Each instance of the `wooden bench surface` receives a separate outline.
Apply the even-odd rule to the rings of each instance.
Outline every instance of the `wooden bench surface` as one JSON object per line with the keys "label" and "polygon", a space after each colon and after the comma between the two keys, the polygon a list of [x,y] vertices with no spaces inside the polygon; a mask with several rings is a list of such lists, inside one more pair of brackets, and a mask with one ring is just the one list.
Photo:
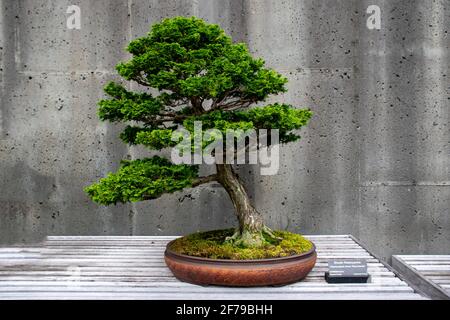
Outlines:
{"label": "wooden bench surface", "polygon": [[450,255],[394,255],[392,259],[393,267],[400,273],[412,284],[429,297],[435,299],[450,299]]}
{"label": "wooden bench surface", "polygon": [[[204,287],[178,281],[165,265],[163,255],[166,243],[176,237],[160,236],[49,236],[43,244],[31,247],[16,247],[0,248],[0,299],[224,299],[391,299],[424,299],[405,282],[400,279],[387,267],[356,242],[352,235],[306,236],[316,244],[318,255],[317,264],[305,280],[297,283],[281,287],[237,288],[211,286]],[[324,281],[324,273],[329,259],[350,259],[361,258],[366,259],[371,276],[369,284],[329,284]]]}

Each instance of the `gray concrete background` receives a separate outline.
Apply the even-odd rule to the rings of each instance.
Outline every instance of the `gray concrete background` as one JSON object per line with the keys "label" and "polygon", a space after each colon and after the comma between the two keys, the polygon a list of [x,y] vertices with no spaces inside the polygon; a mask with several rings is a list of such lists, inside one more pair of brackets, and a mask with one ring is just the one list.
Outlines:
{"label": "gray concrete background", "polygon": [[[213,185],[164,196],[155,201],[102,208],[91,202],[81,189],[115,168],[121,158],[142,156],[148,153],[144,149],[127,147],[117,138],[122,126],[99,122],[96,116],[96,102],[103,96],[102,87],[110,78],[115,78],[114,65],[127,56],[122,49],[131,38],[144,35],[149,25],[165,17],[180,15],[194,15],[219,24],[238,41],[245,41],[253,52],[290,79],[289,92],[274,99],[313,109],[315,116],[303,133],[301,142],[283,146],[280,174],[276,176],[259,176],[259,170],[251,166],[238,168],[257,207],[265,216],[270,226],[308,234],[353,234],[386,260],[391,254],[450,253],[450,134],[449,121],[450,109],[449,52],[450,0],[405,1],[361,0],[198,0],[194,1],[100,0],[1,0],[0,25],[1,106],[0,113],[0,244],[40,241],[47,235],[172,235],[233,225],[235,221],[227,195],[221,188]],[[66,29],[67,7],[73,4],[81,6],[82,30]],[[381,6],[382,30],[368,30],[366,8],[372,4]]]}

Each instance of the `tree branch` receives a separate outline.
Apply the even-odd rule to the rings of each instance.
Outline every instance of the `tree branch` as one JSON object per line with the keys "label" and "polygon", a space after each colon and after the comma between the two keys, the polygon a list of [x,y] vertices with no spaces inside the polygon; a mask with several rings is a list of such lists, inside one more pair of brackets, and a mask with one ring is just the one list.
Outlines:
{"label": "tree branch", "polygon": [[217,181],[217,175],[215,174],[207,176],[204,177],[201,177],[193,181],[195,182],[192,183],[192,187],[195,187],[199,185],[208,183],[213,181]]}
{"label": "tree branch", "polygon": [[217,103],[210,109],[211,111],[218,110],[225,110],[229,111],[238,109],[242,108],[246,108],[250,106],[251,104],[256,102],[256,100],[254,99],[239,99],[235,100],[229,101],[225,103]]}
{"label": "tree branch", "polygon": [[202,105],[203,99],[202,99],[199,97],[193,97],[189,100],[191,100],[191,104],[195,114],[199,115],[205,113],[205,110]]}

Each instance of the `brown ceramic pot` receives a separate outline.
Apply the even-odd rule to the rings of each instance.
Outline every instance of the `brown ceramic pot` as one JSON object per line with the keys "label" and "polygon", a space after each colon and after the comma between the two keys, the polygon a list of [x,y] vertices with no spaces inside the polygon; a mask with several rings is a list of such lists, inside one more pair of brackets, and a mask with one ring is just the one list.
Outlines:
{"label": "brown ceramic pot", "polygon": [[214,259],[195,257],[180,254],[173,252],[170,248],[171,242],[166,246],[165,257],[165,262],[176,278],[182,281],[202,285],[244,286],[248,287],[253,286],[282,285],[292,283],[303,279],[311,271],[315,264],[317,257],[314,244],[311,250],[303,254],[286,257],[254,260],[236,260]]}

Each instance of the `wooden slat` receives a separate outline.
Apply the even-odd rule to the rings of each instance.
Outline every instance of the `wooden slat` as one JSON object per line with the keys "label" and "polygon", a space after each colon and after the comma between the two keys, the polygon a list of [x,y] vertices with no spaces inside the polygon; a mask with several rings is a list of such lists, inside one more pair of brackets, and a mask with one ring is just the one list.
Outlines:
{"label": "wooden slat", "polygon": [[[106,280],[86,281],[74,282],[67,278],[65,282],[57,281],[50,281],[46,280],[40,281],[18,281],[14,280],[2,281],[0,291],[8,291],[8,288],[30,288],[34,287],[39,289],[44,288],[57,288],[78,287],[82,288],[95,287],[130,287],[130,282],[126,281],[113,281],[113,279]],[[394,290],[409,291],[413,290],[403,282],[377,282],[379,283],[361,284],[349,284],[345,287],[351,290],[358,290],[363,291],[370,290],[385,290],[392,291]],[[143,287],[148,288],[190,288],[194,285],[177,281],[170,282],[166,281],[141,281],[133,284],[133,288]],[[329,284],[321,282],[302,282],[304,281],[275,290],[278,291],[288,291],[297,288],[319,288],[332,290],[339,290],[343,286],[339,284]],[[271,292],[272,288],[269,288],[267,292]],[[214,288],[215,291],[221,288]],[[252,292],[251,290],[247,290],[248,292]]]}
{"label": "wooden slat", "polygon": [[397,292],[401,293],[408,292],[413,292],[413,289],[407,286],[360,285],[334,286],[329,285],[323,286],[295,286],[244,288],[232,288],[211,286],[207,287],[192,285],[181,285],[177,282],[172,285],[159,285],[147,284],[139,286],[137,285],[130,286],[129,284],[123,285],[98,283],[94,286],[87,286],[77,282],[68,282],[57,285],[27,285],[17,286],[2,285],[0,292],[58,292],[62,291],[73,292],[89,292],[93,291],[100,292],[148,292],[175,293],[184,290],[185,292],[208,293],[242,294],[245,290],[245,294],[260,293],[290,293],[297,292],[301,293],[316,292],[321,292],[325,293],[334,292],[358,292],[362,293],[371,292]]}
{"label": "wooden slat", "polygon": [[[95,285],[100,282],[109,283],[125,284],[130,285],[131,282],[138,286],[142,284],[151,285],[155,284],[159,286],[169,282],[175,282],[179,284],[188,285],[187,283],[182,283],[172,277],[145,277],[147,276],[139,277],[113,276],[103,276],[94,277],[84,276],[76,280],[80,281],[83,285]],[[12,275],[14,276],[5,276],[0,279],[2,286],[11,285],[38,285],[44,283],[50,283],[53,285],[60,285],[62,281],[66,282],[73,281],[73,279],[70,275],[64,276],[42,276],[38,278],[34,277]],[[406,283],[397,278],[383,277],[374,277],[369,283],[364,285],[370,286],[374,285],[393,286],[407,286]],[[340,284],[328,284],[322,281],[323,277],[308,277],[300,282],[290,285],[293,286],[307,286],[311,285],[330,286],[335,286]],[[350,287],[352,284],[348,284]]]}
{"label": "wooden slat", "polygon": [[439,299],[446,300],[450,299],[450,288],[446,285],[450,283],[450,255],[394,255],[392,258],[393,267],[395,268],[410,282],[419,288],[424,294],[433,299]]}
{"label": "wooden slat", "polygon": [[421,260],[450,260],[450,255],[398,255],[396,256],[402,259],[402,260],[407,261],[414,260],[412,261]]}
{"label": "wooden slat", "polygon": [[[232,299],[422,299],[407,283],[400,279],[348,235],[306,236],[315,243],[318,255],[317,264],[310,274],[301,282],[282,287],[245,288],[203,287],[181,282],[174,277],[165,265],[163,255],[167,242],[175,238],[166,236],[50,236],[41,247],[26,248],[22,247],[0,248],[0,299]],[[359,258],[367,260],[370,282],[366,284],[329,284],[324,281],[324,273],[329,259],[352,259]]]}
{"label": "wooden slat", "polygon": [[296,293],[279,293],[275,294],[259,293],[254,293],[251,295],[215,293],[192,294],[189,292],[167,293],[152,292],[152,293],[145,292],[141,293],[122,293],[120,294],[108,292],[102,292],[100,293],[93,291],[84,293],[68,292],[63,294],[59,293],[38,292],[34,293],[25,292],[0,294],[0,299],[11,300],[25,299],[38,300],[72,300],[81,299],[85,300],[90,299],[94,300],[100,297],[103,300],[246,300],[250,299],[255,300],[320,300],[324,299],[333,300],[412,300],[425,299],[421,296],[413,293],[401,293],[373,292],[361,293],[355,292],[341,293],[330,293],[325,295],[324,293],[306,293],[302,294]]}
{"label": "wooden slat", "polygon": [[[65,240],[87,240],[100,241],[104,240],[113,241],[125,241],[148,240],[158,240],[162,241],[167,240],[172,240],[181,236],[47,236],[47,242],[54,240],[58,241]],[[340,239],[351,239],[349,235],[309,235],[308,238],[312,240],[323,239],[339,240]]]}

